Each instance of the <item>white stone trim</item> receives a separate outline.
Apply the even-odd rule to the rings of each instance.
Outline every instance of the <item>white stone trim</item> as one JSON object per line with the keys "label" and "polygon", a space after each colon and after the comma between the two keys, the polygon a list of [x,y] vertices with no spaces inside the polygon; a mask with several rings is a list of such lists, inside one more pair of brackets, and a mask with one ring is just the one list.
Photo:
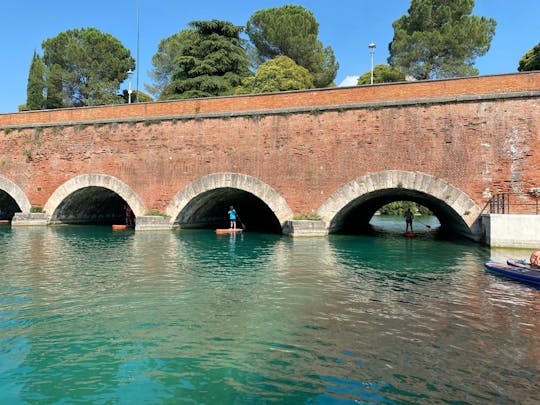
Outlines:
{"label": "white stone trim", "polygon": [[75,177],[67,181],[57,188],[49,198],[44,207],[44,211],[49,214],[49,218],[53,218],[53,214],[64,200],[75,191],[88,187],[103,187],[116,193],[127,202],[136,217],[144,215],[147,211],[145,206],[141,199],[131,188],[116,177],[104,174],[84,174]]}
{"label": "white stone trim", "polygon": [[13,198],[23,213],[29,213],[31,208],[31,204],[28,199],[26,195],[20,187],[19,187],[13,182],[4,177],[0,176],[0,190],[3,190]]}
{"label": "white stone trim", "polygon": [[220,188],[232,188],[242,190],[254,195],[264,202],[274,214],[283,228],[285,222],[293,218],[293,214],[286,201],[277,191],[267,184],[257,178],[247,175],[239,173],[223,172],[225,173],[216,173],[204,176],[188,184],[180,191],[176,194],[169,204],[166,210],[166,215],[171,218],[173,224],[184,208],[196,197],[204,192]]}
{"label": "white stone trim", "polygon": [[442,179],[424,173],[395,170],[387,170],[362,176],[344,185],[331,195],[319,208],[318,213],[323,221],[330,225],[338,213],[348,204],[363,195],[375,191],[396,188],[401,188],[421,192],[444,202],[456,212],[471,229],[481,212],[481,208],[464,192]]}

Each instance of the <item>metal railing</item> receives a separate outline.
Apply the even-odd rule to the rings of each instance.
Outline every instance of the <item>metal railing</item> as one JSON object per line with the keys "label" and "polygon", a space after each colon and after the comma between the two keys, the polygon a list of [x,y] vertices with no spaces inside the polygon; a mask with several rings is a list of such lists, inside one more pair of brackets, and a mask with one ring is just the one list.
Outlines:
{"label": "metal railing", "polygon": [[506,192],[494,195],[488,202],[484,208],[483,212],[494,214],[534,214],[538,215],[540,212],[539,195],[536,193],[518,193]]}

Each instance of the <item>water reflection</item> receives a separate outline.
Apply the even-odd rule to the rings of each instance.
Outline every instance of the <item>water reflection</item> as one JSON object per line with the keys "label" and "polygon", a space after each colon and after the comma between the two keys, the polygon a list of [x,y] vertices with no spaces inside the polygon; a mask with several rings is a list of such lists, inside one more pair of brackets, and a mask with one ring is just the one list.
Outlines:
{"label": "water reflection", "polygon": [[252,233],[218,236],[208,231],[153,232],[113,232],[107,227],[71,227],[0,229],[0,275],[0,399],[4,402],[134,402],[257,403],[266,401],[305,403],[350,401],[390,403],[440,403],[454,401],[469,403],[532,403],[540,399],[535,383],[540,375],[540,332],[537,317],[540,307],[540,291],[486,274],[481,264],[494,253],[475,244],[418,238],[412,240],[397,236],[380,238],[341,236],[299,239]]}

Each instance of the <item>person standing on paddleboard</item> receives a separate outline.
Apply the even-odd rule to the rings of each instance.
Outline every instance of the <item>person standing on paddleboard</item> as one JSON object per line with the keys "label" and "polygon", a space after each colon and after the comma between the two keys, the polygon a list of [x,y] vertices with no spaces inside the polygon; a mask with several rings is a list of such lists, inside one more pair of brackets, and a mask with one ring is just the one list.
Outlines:
{"label": "person standing on paddleboard", "polygon": [[232,229],[236,229],[236,224],[237,214],[233,206],[231,204],[229,211],[228,211],[230,222],[230,228]]}
{"label": "person standing on paddleboard", "polygon": [[407,209],[404,216],[405,217],[406,225],[406,231],[407,233],[410,226],[410,231],[412,234],[413,230],[412,224],[413,220],[413,215],[410,209]]}

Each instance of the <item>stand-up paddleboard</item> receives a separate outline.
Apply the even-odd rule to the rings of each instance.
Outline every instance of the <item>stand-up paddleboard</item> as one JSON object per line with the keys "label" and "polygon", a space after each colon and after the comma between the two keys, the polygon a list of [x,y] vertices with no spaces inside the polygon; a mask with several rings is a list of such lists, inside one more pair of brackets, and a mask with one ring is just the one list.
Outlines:
{"label": "stand-up paddleboard", "polygon": [[243,232],[243,229],[241,228],[234,228],[236,229],[230,228],[223,228],[221,229],[216,229],[216,234],[226,234],[239,233]]}
{"label": "stand-up paddleboard", "polygon": [[114,231],[123,230],[127,229],[128,226],[123,224],[113,224],[112,226],[112,230]]}
{"label": "stand-up paddleboard", "polygon": [[416,234],[412,232],[406,232],[405,231],[404,236],[410,238],[416,237]]}
{"label": "stand-up paddleboard", "polygon": [[4,220],[0,220],[0,225],[5,225],[10,224],[10,220],[6,219],[2,219]]}

